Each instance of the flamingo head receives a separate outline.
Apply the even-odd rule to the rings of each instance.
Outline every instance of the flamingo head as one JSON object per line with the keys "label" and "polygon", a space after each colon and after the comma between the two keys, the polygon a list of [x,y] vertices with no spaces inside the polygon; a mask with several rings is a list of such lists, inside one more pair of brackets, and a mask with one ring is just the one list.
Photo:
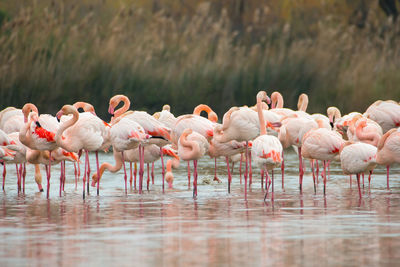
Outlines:
{"label": "flamingo head", "polygon": [[81,102],[77,102],[72,105],[77,109],[82,108],[85,112],[89,112],[93,114],[95,116],[97,116],[95,112],[95,110],[93,106],[94,105],[88,104],[90,103],[79,101]]}
{"label": "flamingo head", "polygon": [[261,99],[261,101],[266,101],[267,104],[271,104],[271,99],[270,99],[265,91],[259,91],[257,94],[256,98],[259,99]]}
{"label": "flamingo head", "polygon": [[217,123],[218,121],[218,115],[213,111],[211,111],[208,115],[208,119],[212,122]]}
{"label": "flamingo head", "polygon": [[170,105],[166,104],[165,104],[162,109],[163,110],[171,111],[170,110]]}
{"label": "flamingo head", "polygon": [[173,183],[174,177],[172,172],[168,171],[167,173],[166,171],[165,178],[166,182],[168,183],[168,187],[171,188],[173,188]]}

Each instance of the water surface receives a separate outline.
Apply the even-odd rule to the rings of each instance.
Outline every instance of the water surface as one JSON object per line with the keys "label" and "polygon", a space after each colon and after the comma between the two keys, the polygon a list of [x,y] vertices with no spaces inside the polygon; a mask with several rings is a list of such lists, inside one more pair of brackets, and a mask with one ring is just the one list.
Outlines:
{"label": "water surface", "polygon": [[[175,171],[174,189],[168,189],[162,194],[160,163],[155,164],[155,184],[150,184],[150,189],[140,196],[134,189],[125,195],[122,170],[115,174],[105,173],[101,182],[100,197],[93,188],[86,200],[82,200],[81,182],[75,191],[73,168],[67,164],[67,183],[62,198],[58,195],[59,167],[53,167],[51,195],[48,201],[45,193],[38,193],[33,178],[33,166],[28,167],[26,194],[18,194],[14,166],[8,166],[6,192],[0,192],[0,266],[7,266],[198,266],[256,266],[275,265],[330,266],[393,265],[400,261],[400,184],[398,180],[400,169],[396,167],[391,170],[391,191],[386,190],[385,168],[380,167],[375,171],[370,190],[366,178],[362,201],[359,200],[355,178],[350,188],[349,177],[342,174],[338,164],[333,163],[327,187],[327,197],[323,196],[321,179],[315,195],[310,171],[306,171],[302,195],[298,189],[298,162],[295,153],[287,153],[286,167],[285,190],[281,189],[280,170],[275,173],[275,201],[263,202],[264,192],[260,187],[259,169],[254,169],[253,182],[248,195],[248,200],[244,201],[244,186],[240,184],[237,165],[235,169],[231,194],[227,194],[227,179],[223,159],[218,162],[218,173],[222,183],[212,182],[214,161],[204,157],[199,163],[199,183],[197,200],[192,199],[192,190],[187,187],[186,163]],[[100,156],[100,161],[113,161],[111,153]]]}

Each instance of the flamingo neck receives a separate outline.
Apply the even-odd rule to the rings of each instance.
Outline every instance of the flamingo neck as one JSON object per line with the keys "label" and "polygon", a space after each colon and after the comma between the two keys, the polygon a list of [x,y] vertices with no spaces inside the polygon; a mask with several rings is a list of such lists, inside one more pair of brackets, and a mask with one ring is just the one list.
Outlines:
{"label": "flamingo neck", "polygon": [[191,141],[187,140],[187,135],[188,137],[189,133],[185,132],[181,135],[180,140],[180,145],[188,150],[186,153],[186,156],[193,159],[196,156],[200,149],[198,143],[195,141]]}
{"label": "flamingo neck", "polygon": [[70,114],[72,113],[73,117],[60,125],[60,126],[56,133],[55,138],[57,145],[69,151],[73,150],[71,146],[71,140],[67,140],[63,138],[62,139],[62,134],[63,134],[65,130],[72,126],[78,121],[79,117],[79,113],[78,113],[77,109],[73,109]]}
{"label": "flamingo neck", "polygon": [[130,102],[129,98],[123,95],[122,94],[119,98],[119,101],[117,105],[122,101],[123,102],[123,106],[117,110],[116,110],[114,114],[114,118],[121,116],[124,113],[128,110],[130,106]]}
{"label": "flamingo neck", "polygon": [[260,129],[260,135],[265,135],[267,134],[266,127],[265,119],[263,113],[262,104],[262,100],[261,98],[257,98],[257,110],[259,119]]}
{"label": "flamingo neck", "polygon": [[30,127],[30,126],[33,121],[30,115],[29,120],[29,121],[27,121],[21,128],[19,134],[19,139],[21,143],[28,147],[30,147],[31,143],[32,143],[32,139],[30,133],[29,135]]}
{"label": "flamingo neck", "polygon": [[377,146],[378,150],[381,150],[384,146],[385,143],[387,139],[393,132],[397,131],[397,129],[392,129],[390,130],[383,135],[379,141]]}
{"label": "flamingo neck", "polygon": [[22,109],[22,112],[24,116],[24,122],[26,123],[28,120],[28,116],[31,111],[36,113],[39,114],[37,107],[33,104],[32,103],[28,103],[24,105]]}
{"label": "flamingo neck", "polygon": [[298,110],[300,111],[304,111],[305,113],[308,106],[308,101],[309,103],[308,96],[305,94],[301,94],[298,101]]}
{"label": "flamingo neck", "polygon": [[[114,154],[115,164],[114,166],[111,164],[107,162],[102,163],[99,169],[99,173],[100,179],[106,169],[111,172],[114,173],[118,171],[122,168],[123,161],[122,160],[122,156],[121,152],[117,152],[114,148]],[[98,178],[97,173],[95,173],[92,178],[92,185],[97,183]]]}
{"label": "flamingo neck", "polygon": [[278,108],[283,108],[284,104],[283,96],[278,92],[275,92],[271,94],[271,100],[272,104],[271,105],[271,109]]}
{"label": "flamingo neck", "polygon": [[172,160],[168,160],[167,163],[166,171],[169,172],[173,171],[172,170]]}
{"label": "flamingo neck", "polygon": [[363,131],[363,127],[364,126],[360,125],[356,127],[356,135],[359,140],[370,141],[367,143],[373,144],[371,145],[377,146],[380,139],[380,135],[378,133],[374,132],[365,132]]}

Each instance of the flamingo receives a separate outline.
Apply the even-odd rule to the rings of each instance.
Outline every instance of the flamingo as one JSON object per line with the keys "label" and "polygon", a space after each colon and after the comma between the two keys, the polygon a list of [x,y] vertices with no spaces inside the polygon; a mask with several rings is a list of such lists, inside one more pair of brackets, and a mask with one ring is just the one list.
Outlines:
{"label": "flamingo", "polygon": [[329,118],[329,121],[333,129],[337,131],[342,135],[344,140],[349,140],[347,133],[349,125],[351,124],[354,117],[358,117],[359,118],[362,114],[358,112],[352,112],[348,114],[347,114],[342,117],[341,114],[340,110],[336,107],[331,106],[327,110],[327,114]]}
{"label": "flamingo", "polygon": [[[105,170],[107,170],[113,173],[118,172],[123,166],[124,170],[125,190],[127,190],[127,175],[125,165],[125,161],[130,162],[139,162],[141,159],[143,162],[148,164],[154,162],[159,159],[161,155],[159,152],[159,147],[153,144],[144,147],[144,153],[140,155],[139,147],[133,148],[135,149],[124,150],[123,153],[119,152],[117,149],[113,149],[113,153],[115,161],[115,165],[114,166],[106,162],[102,163],[99,169],[99,174],[95,173],[92,177],[92,186],[96,184],[96,183],[102,176]],[[164,154],[172,156],[179,159],[173,150],[165,146],[162,149]]]}
{"label": "flamingo", "polygon": [[348,141],[341,146],[340,152],[340,156],[341,166],[344,173],[350,175],[356,173],[360,200],[362,198],[360,186],[360,174],[367,171],[371,172],[375,167],[377,163],[376,159],[377,155],[377,148],[372,145],[364,143],[355,143]]}
{"label": "flamingo", "polygon": [[311,129],[318,128],[318,124],[314,119],[307,117],[296,117],[292,118],[290,117],[282,120],[282,125],[279,130],[279,134],[278,137],[282,144],[284,148],[291,146],[295,146],[298,148],[299,166],[299,178],[300,192],[302,192],[302,183],[304,172],[303,162],[301,154],[302,140],[304,135]]}
{"label": "flamingo", "polygon": [[[257,107],[259,122],[260,132],[260,136],[253,140],[251,153],[255,162],[260,168],[266,172],[268,178],[268,170],[272,170],[272,189],[271,200],[274,201],[274,185],[273,168],[280,166],[282,159],[282,153],[283,149],[281,144],[278,138],[271,135],[267,135],[265,119],[263,114],[262,103],[263,100],[268,100],[268,97],[265,91],[261,91],[256,95],[257,103]],[[267,191],[264,200],[264,202],[267,196]]]}
{"label": "flamingo", "polygon": [[[121,116],[128,118],[140,124],[144,129],[146,133],[152,136],[151,141],[150,139],[149,144],[155,144],[159,146],[159,153],[161,154],[162,170],[162,176],[163,182],[165,177],[164,160],[163,162],[162,146],[170,143],[171,137],[171,129],[167,127],[152,116],[146,112],[142,111],[128,111],[130,106],[130,102],[129,98],[123,95],[116,95],[110,99],[109,106],[109,113],[114,115],[111,121],[111,124],[117,118]],[[140,165],[139,174],[141,182],[140,184],[142,184],[144,169],[144,163],[142,159]],[[139,153],[143,156],[144,150],[143,146],[139,146]],[[114,109],[121,102],[123,102],[123,106],[117,110]],[[139,186],[139,192],[142,193],[142,188]]]}
{"label": "flamingo", "polygon": [[194,115],[200,116],[201,112],[204,111],[206,112],[208,116],[208,120],[209,120],[214,123],[217,123],[218,119],[218,117],[217,115],[209,106],[204,104],[199,104],[201,105],[196,106],[193,112],[193,116]]}
{"label": "flamingo", "polygon": [[167,161],[167,171],[165,175],[165,179],[169,186],[169,188],[171,188],[173,187],[172,183],[173,184],[174,177],[172,172],[172,168],[176,169],[177,168],[179,167],[179,163],[180,163],[178,159],[174,158]]}
{"label": "flamingo", "polygon": [[400,104],[394,101],[390,100],[386,101],[378,100],[368,107],[367,111],[362,115],[365,117],[371,119],[375,121],[382,127],[383,133],[385,133],[391,129],[396,128],[400,126]]}
{"label": "flamingo", "polygon": [[189,128],[185,130],[181,135],[178,142],[178,155],[182,160],[189,161],[194,160],[194,166],[193,197],[195,198],[197,195],[197,163],[198,159],[202,157],[207,152],[209,148],[209,144],[206,138],[202,135],[196,132]]}
{"label": "flamingo", "polygon": [[176,118],[175,117],[170,111],[170,107],[167,103],[166,105],[164,105],[161,112],[157,112],[154,114],[153,115],[156,119],[168,127],[172,129],[174,126],[176,122]]}
{"label": "flamingo", "polygon": [[230,188],[232,176],[231,175],[229,165],[229,157],[244,152],[246,146],[246,142],[238,142],[234,140],[228,141],[230,142],[221,143],[216,140],[212,139],[210,142],[210,147],[209,145],[208,153],[211,158],[215,158],[215,167],[214,180],[220,181],[217,177],[216,169],[216,158],[221,157],[221,156],[225,157],[227,166],[228,174],[228,193],[230,193]]}
{"label": "flamingo", "polygon": [[378,150],[376,160],[378,164],[386,166],[387,172],[387,189],[389,189],[389,172],[390,166],[394,163],[400,163],[400,128],[393,128],[385,133],[379,141],[377,146]]}
{"label": "flamingo", "polygon": [[[75,107],[71,105],[64,105],[61,110],[57,112],[56,116],[59,120],[62,115],[73,114],[72,118],[62,123],[57,131],[54,139],[60,147],[70,152],[78,152],[83,149],[86,155],[85,162],[85,172],[83,180],[83,199],[85,197],[86,168],[88,171],[87,175],[89,180],[89,170],[90,168],[88,151],[95,151],[96,159],[97,173],[99,173],[99,169],[98,152],[100,149],[104,149],[104,145],[105,141],[108,137],[108,133],[102,120],[90,113],[86,112],[80,115]],[[97,194],[99,194],[99,182],[97,185]]]}
{"label": "flamingo", "polygon": [[[302,145],[301,156],[313,160],[322,160],[324,164],[324,171],[323,175],[324,181],[324,196],[326,192],[326,180],[327,176],[326,171],[326,162],[338,158],[340,148],[344,142],[340,134],[334,131],[327,129],[323,127],[322,121],[318,121],[319,123],[319,128],[310,130],[303,136]],[[315,177],[313,167],[313,172],[314,192],[316,192]]]}

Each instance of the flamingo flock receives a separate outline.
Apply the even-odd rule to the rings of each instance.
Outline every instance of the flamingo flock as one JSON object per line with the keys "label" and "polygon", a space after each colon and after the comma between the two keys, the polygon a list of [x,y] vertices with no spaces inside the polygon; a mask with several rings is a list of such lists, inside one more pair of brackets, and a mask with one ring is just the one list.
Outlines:
{"label": "flamingo flock", "polygon": [[[35,164],[34,178],[39,191],[43,191],[40,165],[45,167],[47,182],[47,198],[49,198],[51,174],[51,166],[57,164],[61,165],[59,195],[63,193],[66,178],[65,161],[74,162],[75,188],[81,175],[80,159],[83,154],[85,159],[82,181],[82,196],[89,194],[90,186],[96,187],[99,196],[101,177],[105,171],[114,172],[124,169],[125,192],[128,192],[128,172],[125,163],[129,162],[130,186],[136,189],[138,177],[138,192],[142,194],[145,168],[147,164],[147,191],[151,181],[154,185],[154,162],[161,159],[162,187],[163,193],[165,189],[165,181],[172,189],[174,177],[172,169],[179,168],[181,159],[187,162],[188,186],[191,187],[191,161],[193,161],[193,197],[197,198],[198,168],[198,160],[206,155],[215,160],[214,180],[220,182],[217,173],[217,159],[221,157],[225,158],[228,176],[228,194],[231,189],[232,173],[235,162],[240,162],[240,180],[244,163],[244,194],[247,199],[247,187],[253,183],[252,163],[261,170],[261,186],[265,191],[265,201],[271,186],[271,201],[274,201],[274,169],[280,169],[282,174],[282,190],[284,190],[284,150],[292,146],[298,154],[299,166],[299,189],[302,193],[303,178],[306,168],[306,160],[310,161],[315,193],[319,172],[319,163],[324,164],[322,173],[325,196],[330,163],[334,161],[340,162],[344,174],[351,175],[356,174],[360,200],[362,196],[360,185],[360,177],[367,173],[370,184],[374,168],[379,164],[387,167],[387,188],[389,189],[390,165],[400,162],[400,104],[391,100],[374,102],[364,113],[352,112],[343,116],[337,107],[329,107],[326,114],[307,114],[308,96],[304,94],[299,95],[298,110],[284,108],[283,96],[278,92],[273,92],[270,98],[264,90],[256,94],[254,106],[231,107],[223,116],[222,123],[218,123],[218,116],[209,106],[202,104],[195,107],[193,113],[176,116],[172,113],[170,105],[164,105],[161,111],[152,115],[142,111],[130,110],[131,102],[126,95],[117,95],[110,98],[108,111],[113,116],[110,122],[105,122],[96,115],[94,107],[88,103],[78,102],[72,105],[64,105],[55,116],[48,114],[40,114],[36,106],[31,103],[25,104],[22,109],[8,107],[0,112],[0,160],[3,165],[3,187],[5,191],[6,165],[15,164],[18,192],[25,192],[26,163]],[[115,163],[99,162],[98,151],[108,152],[111,147]],[[89,154],[94,152],[96,157],[96,166],[92,176]],[[200,115],[203,111],[207,113],[207,118]],[[164,156],[170,157],[165,165]],[[123,107],[116,109],[121,102]]]}

